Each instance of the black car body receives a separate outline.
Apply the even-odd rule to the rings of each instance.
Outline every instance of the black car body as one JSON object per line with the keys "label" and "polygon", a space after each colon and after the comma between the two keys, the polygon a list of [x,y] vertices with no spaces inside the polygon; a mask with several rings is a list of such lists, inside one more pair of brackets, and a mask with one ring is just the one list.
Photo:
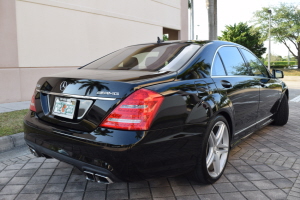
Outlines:
{"label": "black car body", "polygon": [[[38,156],[53,157],[73,165],[86,173],[88,179],[106,183],[116,182],[120,180],[132,181],[161,176],[172,176],[194,171],[197,180],[208,183],[216,181],[222,174],[228,158],[228,150],[243,138],[260,128],[271,123],[284,126],[288,119],[288,87],[276,77],[283,78],[282,71],[275,71],[271,74],[261,62],[246,48],[234,43],[219,41],[175,41],[131,46],[112,53],[76,70],[41,78],[38,82],[31,103],[30,110],[24,119],[25,139],[31,150]],[[211,133],[223,131],[218,143]],[[218,156],[220,166],[216,163],[216,156]],[[209,159],[210,154],[215,157]]]}

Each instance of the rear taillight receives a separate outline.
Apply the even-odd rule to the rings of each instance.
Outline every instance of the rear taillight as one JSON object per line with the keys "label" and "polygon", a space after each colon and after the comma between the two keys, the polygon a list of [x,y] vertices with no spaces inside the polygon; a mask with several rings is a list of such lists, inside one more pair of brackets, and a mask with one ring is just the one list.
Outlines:
{"label": "rear taillight", "polygon": [[145,89],[140,89],[131,94],[112,111],[99,126],[107,128],[119,129],[128,130],[148,130],[162,102],[164,97],[156,92]]}
{"label": "rear taillight", "polygon": [[33,95],[31,99],[30,106],[29,110],[30,109],[32,111],[36,112],[35,101],[35,95]]}

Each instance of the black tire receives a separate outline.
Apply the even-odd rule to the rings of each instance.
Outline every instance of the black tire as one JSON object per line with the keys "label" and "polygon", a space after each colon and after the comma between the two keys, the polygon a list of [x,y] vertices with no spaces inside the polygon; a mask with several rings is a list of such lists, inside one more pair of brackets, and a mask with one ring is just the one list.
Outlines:
{"label": "black tire", "polygon": [[275,115],[274,116],[274,121],[272,123],[273,125],[282,126],[286,124],[288,120],[289,116],[289,107],[287,97],[285,94],[282,99],[278,109]]}
{"label": "black tire", "polygon": [[[210,121],[207,131],[203,139],[203,142],[201,146],[201,150],[200,155],[198,159],[196,168],[194,170],[191,174],[191,178],[198,182],[205,184],[211,184],[217,181],[222,175],[226,167],[228,160],[229,151],[230,145],[230,130],[227,121],[223,116],[219,115],[218,115]],[[228,135],[228,151],[227,155],[222,157],[222,159],[226,159],[225,164],[224,166],[219,175],[213,176],[209,172],[206,159],[210,156],[208,156],[210,151],[209,150],[209,140],[211,131],[213,130],[216,124],[219,124],[219,122],[223,122],[226,126]]]}

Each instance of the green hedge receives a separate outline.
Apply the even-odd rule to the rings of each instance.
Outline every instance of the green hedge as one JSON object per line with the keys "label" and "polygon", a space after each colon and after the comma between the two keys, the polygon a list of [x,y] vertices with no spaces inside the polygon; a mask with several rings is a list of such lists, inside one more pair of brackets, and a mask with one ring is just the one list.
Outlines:
{"label": "green hedge", "polygon": [[[294,65],[297,65],[297,61],[290,61],[288,65],[288,61],[273,61],[275,62],[271,62],[271,66],[282,67],[286,67]],[[268,65],[268,61],[265,61],[264,63],[267,67]]]}

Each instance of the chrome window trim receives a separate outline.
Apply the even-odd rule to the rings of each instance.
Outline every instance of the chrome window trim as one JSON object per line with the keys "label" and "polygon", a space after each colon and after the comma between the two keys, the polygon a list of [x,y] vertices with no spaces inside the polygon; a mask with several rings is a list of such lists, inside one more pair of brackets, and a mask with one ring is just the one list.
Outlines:
{"label": "chrome window trim", "polygon": [[50,92],[42,90],[40,90],[36,89],[37,92],[41,92],[41,93],[53,95],[60,96],[68,97],[73,98],[89,99],[96,100],[105,100],[112,101],[116,100],[116,98],[112,98],[96,97],[87,96],[77,95],[68,94],[60,93]]}
{"label": "chrome window trim", "polygon": [[242,132],[248,129],[261,122],[273,116],[273,115],[274,114],[270,115],[269,116],[262,119],[247,127],[233,134],[236,135],[237,135]]}
{"label": "chrome window trim", "polygon": [[[212,64],[211,63],[211,68],[210,72],[211,78],[218,77],[229,77],[227,76],[213,76],[212,73],[212,69],[214,65],[216,55],[218,52],[220,48],[228,46],[231,47],[238,47],[235,45],[222,45],[217,48],[213,57]],[[224,65],[223,64],[224,69],[226,69]]]}

